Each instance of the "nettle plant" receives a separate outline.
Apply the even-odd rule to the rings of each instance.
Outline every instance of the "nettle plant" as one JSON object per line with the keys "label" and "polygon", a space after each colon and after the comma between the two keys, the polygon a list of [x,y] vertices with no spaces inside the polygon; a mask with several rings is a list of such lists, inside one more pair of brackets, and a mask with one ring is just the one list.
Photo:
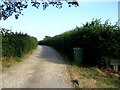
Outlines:
{"label": "nettle plant", "polygon": [[22,11],[22,10],[26,9],[28,6],[28,2],[32,2],[31,3],[32,6],[37,8],[38,9],[41,4],[43,6],[43,10],[45,10],[48,6],[52,5],[50,6],[55,6],[55,7],[60,9],[60,7],[61,9],[64,2],[68,3],[68,5],[69,7],[74,6],[76,7],[79,6],[78,2],[75,0],[30,0],[32,1],[26,0],[3,0],[1,1],[0,2],[0,20],[3,19],[5,20],[9,17],[14,14],[16,19],[18,19],[19,15],[22,14],[23,16]]}

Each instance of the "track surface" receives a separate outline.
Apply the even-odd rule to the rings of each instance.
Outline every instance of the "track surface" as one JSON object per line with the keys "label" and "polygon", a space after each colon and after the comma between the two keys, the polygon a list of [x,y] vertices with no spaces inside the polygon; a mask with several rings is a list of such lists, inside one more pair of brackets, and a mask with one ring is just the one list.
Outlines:
{"label": "track surface", "polygon": [[72,84],[71,82],[69,73],[66,67],[65,61],[64,63],[62,56],[57,52],[57,51],[50,47],[46,46],[38,46],[38,48],[27,58],[18,64],[10,68],[2,74],[2,88],[72,88]]}

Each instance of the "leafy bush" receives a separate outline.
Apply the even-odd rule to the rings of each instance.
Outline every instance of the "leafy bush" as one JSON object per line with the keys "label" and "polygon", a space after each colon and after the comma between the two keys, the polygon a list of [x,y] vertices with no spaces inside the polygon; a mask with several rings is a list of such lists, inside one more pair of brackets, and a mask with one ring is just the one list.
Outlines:
{"label": "leafy bush", "polygon": [[6,28],[1,28],[2,38],[2,56],[5,57],[10,58],[8,57],[13,57],[18,58],[16,57],[21,57],[26,54],[33,49],[37,47],[38,43],[36,38],[34,37],[32,37],[26,34],[24,34],[20,32],[18,33],[19,32],[14,33],[9,30],[5,29]]}
{"label": "leafy bush", "polygon": [[60,50],[61,51],[65,54],[69,56],[73,61],[73,48],[78,47],[79,47],[83,48],[84,52],[83,60],[83,64],[92,65],[102,65],[104,61],[105,58],[109,58],[107,59],[109,60],[113,58],[120,59],[120,29],[115,26],[113,26],[107,21],[106,20],[104,24],[101,24],[101,20],[96,19],[88,23],[88,22],[81,27],[77,27],[74,29],[70,31],[65,32],[61,34],[57,35],[53,37],[48,38],[41,41],[39,41],[39,44],[51,46],[55,48]]}

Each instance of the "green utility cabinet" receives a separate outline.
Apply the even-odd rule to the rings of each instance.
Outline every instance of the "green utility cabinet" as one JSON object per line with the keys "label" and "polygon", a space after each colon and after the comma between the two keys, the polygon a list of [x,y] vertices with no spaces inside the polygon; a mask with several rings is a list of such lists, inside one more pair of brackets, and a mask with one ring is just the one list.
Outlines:
{"label": "green utility cabinet", "polygon": [[73,48],[74,52],[74,62],[79,65],[82,63],[83,57],[83,49],[81,48]]}

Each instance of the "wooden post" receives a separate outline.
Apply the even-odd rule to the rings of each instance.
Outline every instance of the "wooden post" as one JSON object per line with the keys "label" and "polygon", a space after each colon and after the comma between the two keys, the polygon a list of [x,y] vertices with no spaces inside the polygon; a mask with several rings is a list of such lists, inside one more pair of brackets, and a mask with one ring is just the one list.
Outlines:
{"label": "wooden post", "polygon": [[118,72],[118,65],[120,64],[120,60],[112,59],[111,61],[111,65],[113,65],[113,70],[116,72]]}

